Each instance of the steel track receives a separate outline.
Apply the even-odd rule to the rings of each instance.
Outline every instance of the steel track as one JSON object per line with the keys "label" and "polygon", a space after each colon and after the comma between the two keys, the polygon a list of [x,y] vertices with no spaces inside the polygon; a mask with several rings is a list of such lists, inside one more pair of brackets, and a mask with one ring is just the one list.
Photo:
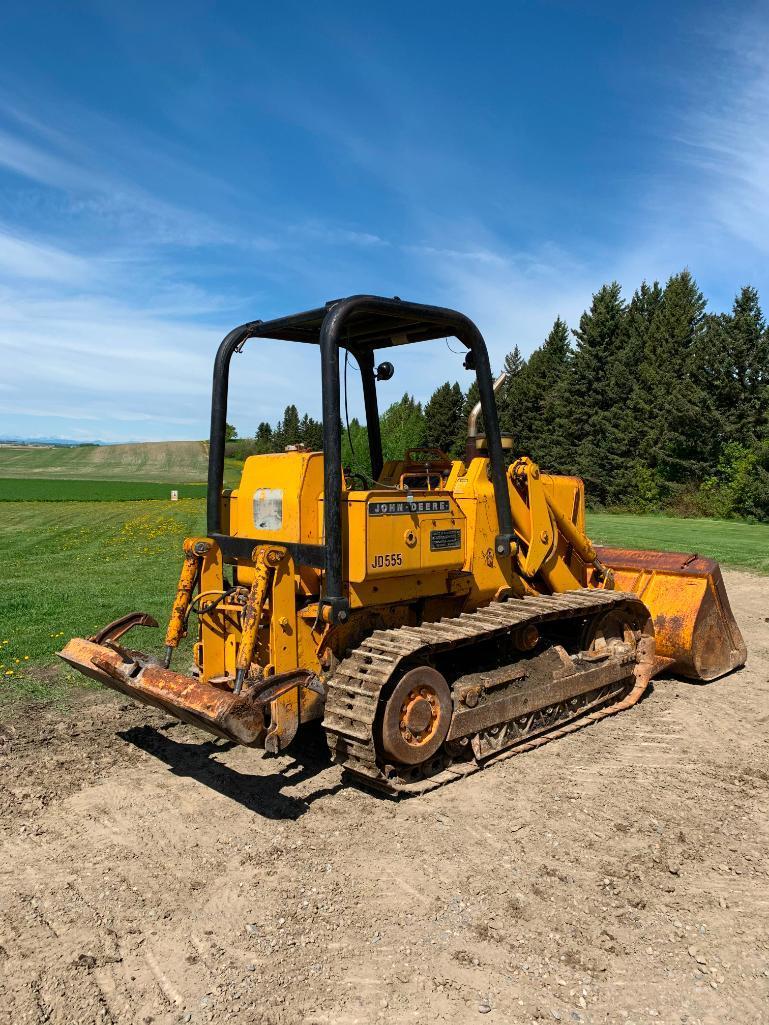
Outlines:
{"label": "steel track", "polygon": [[491,752],[482,759],[452,758],[444,750],[428,762],[405,776],[393,772],[376,751],[375,724],[381,696],[401,674],[402,665],[421,664],[442,653],[503,638],[513,630],[530,624],[536,626],[562,620],[585,620],[630,603],[648,617],[646,609],[634,594],[596,590],[582,590],[549,596],[533,596],[490,605],[470,613],[419,626],[376,631],[340,663],[329,681],[323,723],[332,756],[355,781],[393,795],[422,793],[479,770],[486,764],[536,747],[632,704],[639,698],[654,671],[653,640],[643,647],[643,671],[639,673],[640,659],[629,661],[626,678],[543,710],[532,710],[529,716],[499,726],[510,732],[504,750]]}

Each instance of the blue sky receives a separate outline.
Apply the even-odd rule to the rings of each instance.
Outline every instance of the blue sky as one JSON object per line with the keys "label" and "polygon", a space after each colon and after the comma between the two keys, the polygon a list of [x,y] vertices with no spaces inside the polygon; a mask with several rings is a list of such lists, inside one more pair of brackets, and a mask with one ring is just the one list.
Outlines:
{"label": "blue sky", "polygon": [[[769,11],[765,4],[667,3],[274,3],[5,2],[0,18],[0,436],[54,436],[110,441],[205,437],[207,430],[211,364],[219,339],[234,324],[311,307],[355,291],[395,295],[461,308],[479,322],[497,366],[515,342],[527,353],[540,343],[557,314],[573,325],[599,285],[616,277],[629,295],[642,278],[662,278],[689,265],[715,310],[728,307],[737,288],[748,281],[769,297]],[[276,420],[288,400],[317,415],[320,402],[316,353],[287,345],[266,345],[237,358],[230,419],[249,434],[260,419]],[[398,358],[396,377],[382,388],[385,403],[410,390],[423,400],[444,379],[467,381],[458,356],[436,343]]]}

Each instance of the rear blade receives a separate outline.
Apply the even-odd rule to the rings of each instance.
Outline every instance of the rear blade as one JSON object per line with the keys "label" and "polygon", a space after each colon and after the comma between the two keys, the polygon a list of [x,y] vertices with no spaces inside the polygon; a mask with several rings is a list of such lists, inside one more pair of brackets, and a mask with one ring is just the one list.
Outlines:
{"label": "rear blade", "polygon": [[746,664],[747,650],[731,609],[718,563],[710,559],[679,553],[632,550],[608,547],[596,547],[598,559],[614,571],[616,589],[636,593],[649,608],[654,622],[657,655],[668,660],[672,671],[693,679],[712,680]]}
{"label": "rear blade", "polygon": [[248,746],[262,746],[265,734],[264,705],[259,699],[260,688],[246,688],[237,697],[231,690],[200,682],[194,678],[150,663],[137,653],[121,651],[80,638],[73,638],[58,655],[73,668],[105,685],[145,704],[161,709],[174,717],[222,738]]}

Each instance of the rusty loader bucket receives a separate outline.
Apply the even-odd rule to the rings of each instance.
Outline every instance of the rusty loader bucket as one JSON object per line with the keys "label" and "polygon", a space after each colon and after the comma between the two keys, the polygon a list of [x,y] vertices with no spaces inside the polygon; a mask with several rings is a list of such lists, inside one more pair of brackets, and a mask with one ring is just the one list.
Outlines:
{"label": "rusty loader bucket", "polygon": [[616,589],[636,593],[649,608],[654,622],[657,655],[666,661],[671,671],[689,678],[706,681],[715,679],[746,664],[747,650],[731,609],[718,563],[711,559],[679,553],[633,550],[608,547],[596,547],[597,558],[614,572]]}

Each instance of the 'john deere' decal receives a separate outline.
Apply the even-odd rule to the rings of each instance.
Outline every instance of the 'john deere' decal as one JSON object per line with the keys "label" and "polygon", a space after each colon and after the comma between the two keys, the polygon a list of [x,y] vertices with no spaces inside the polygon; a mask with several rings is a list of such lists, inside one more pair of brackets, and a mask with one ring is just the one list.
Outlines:
{"label": "'john deere' decal", "polygon": [[450,502],[446,500],[420,500],[410,502],[398,501],[369,502],[368,509],[370,516],[400,515],[446,513],[450,511]]}

